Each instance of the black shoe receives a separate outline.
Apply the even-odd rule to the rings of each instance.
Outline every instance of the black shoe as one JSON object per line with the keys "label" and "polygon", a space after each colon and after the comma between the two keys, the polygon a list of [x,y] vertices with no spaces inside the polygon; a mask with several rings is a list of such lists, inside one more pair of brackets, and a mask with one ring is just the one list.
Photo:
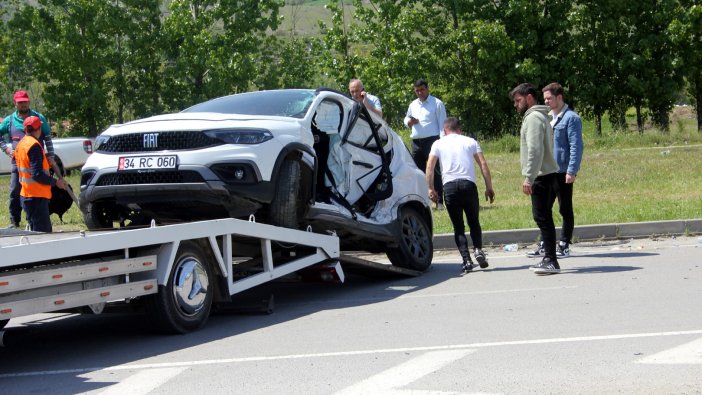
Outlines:
{"label": "black shoe", "polygon": [[569,245],[567,242],[561,241],[557,244],[557,248],[556,255],[559,259],[560,258],[568,257],[570,253],[569,249]]}
{"label": "black shoe", "polygon": [[545,253],[543,245],[543,241],[542,241],[538,243],[537,248],[533,251],[527,253],[527,256],[531,258],[540,257],[544,256]]}
{"label": "black shoe", "polygon": [[462,258],[463,259],[462,266],[462,272],[465,273],[472,271],[473,265],[473,263],[468,252],[462,253],[464,252],[461,252]]}
{"label": "black shoe", "polygon": [[486,256],[482,249],[477,248],[475,249],[474,250],[474,255],[476,260],[479,264],[480,268],[487,268],[489,265],[487,261]]}
{"label": "black shoe", "polygon": [[540,263],[534,266],[534,274],[555,274],[560,273],[560,267],[557,261],[548,257],[544,257]]}

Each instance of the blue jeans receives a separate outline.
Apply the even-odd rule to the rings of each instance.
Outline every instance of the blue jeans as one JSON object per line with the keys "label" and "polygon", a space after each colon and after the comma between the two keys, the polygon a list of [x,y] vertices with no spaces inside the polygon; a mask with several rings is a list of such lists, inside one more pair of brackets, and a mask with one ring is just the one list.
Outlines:
{"label": "blue jeans", "polygon": [[470,231],[470,235],[474,248],[482,248],[482,232],[479,220],[479,198],[476,184],[466,179],[461,179],[443,184],[446,209],[453,226],[454,232],[454,240],[462,256],[468,255],[467,239],[465,235],[465,227],[463,219],[464,212],[466,217]]}
{"label": "blue jeans", "polygon": [[21,197],[21,203],[22,207],[26,213],[28,223],[31,231],[44,232],[48,233],[52,232],[52,227],[49,210],[49,199],[43,198],[29,198]]}

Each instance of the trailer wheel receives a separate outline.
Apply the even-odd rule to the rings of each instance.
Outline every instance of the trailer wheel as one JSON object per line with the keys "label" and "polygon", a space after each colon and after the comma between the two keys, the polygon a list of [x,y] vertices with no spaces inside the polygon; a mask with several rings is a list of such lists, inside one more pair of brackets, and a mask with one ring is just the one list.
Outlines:
{"label": "trailer wheel", "polygon": [[421,271],[427,270],[431,265],[433,254],[433,250],[432,233],[425,219],[415,208],[409,207],[401,208],[400,217],[399,247],[387,250],[387,255],[393,265],[405,268]]}
{"label": "trailer wheel", "polygon": [[7,320],[0,320],[0,330],[1,330],[6,326],[9,321],[9,319],[5,319]]}
{"label": "trailer wheel", "polygon": [[158,293],[150,296],[147,304],[149,312],[154,320],[157,327],[161,332],[176,334],[182,334],[198,329],[206,323],[210,313],[213,297],[213,281],[212,272],[205,253],[197,243],[190,241],[181,244],[172,267],[168,282],[165,286],[160,285]]}

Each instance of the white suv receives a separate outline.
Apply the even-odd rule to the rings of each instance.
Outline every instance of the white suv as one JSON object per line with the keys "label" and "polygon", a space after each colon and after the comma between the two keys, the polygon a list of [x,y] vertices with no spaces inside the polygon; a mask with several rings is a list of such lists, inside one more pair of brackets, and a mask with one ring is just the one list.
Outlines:
{"label": "white suv", "polygon": [[295,89],[244,93],[214,99],[191,107],[179,113],[157,116],[110,127],[96,139],[95,150],[82,169],[80,203],[86,224],[91,229],[112,227],[115,221],[121,226],[142,225],[154,220],[163,223],[228,217],[245,218],[254,213],[262,222],[294,228],[309,226],[319,232],[334,231],[340,237],[342,248],[386,253],[394,265],[425,271],[430,266],[433,252],[431,211],[423,172],[417,169],[403,141],[384,121],[344,94],[326,89],[312,90]]}

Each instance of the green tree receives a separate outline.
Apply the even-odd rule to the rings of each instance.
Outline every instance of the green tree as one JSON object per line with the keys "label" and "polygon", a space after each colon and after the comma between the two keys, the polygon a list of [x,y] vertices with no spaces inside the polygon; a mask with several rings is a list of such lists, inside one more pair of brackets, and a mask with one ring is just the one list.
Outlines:
{"label": "green tree", "polygon": [[107,77],[109,83],[112,88],[110,93],[112,106],[116,109],[116,122],[122,123],[131,118],[139,118],[161,113],[164,109],[161,99],[162,85],[163,52],[155,49],[161,48],[162,39],[161,10],[159,3],[151,0],[122,0],[114,3],[118,12],[113,17],[109,33],[112,38],[113,51],[112,68]]}
{"label": "green tree", "polygon": [[687,91],[695,106],[697,114],[697,126],[698,132],[702,133],[702,112],[700,107],[702,104],[702,7],[697,0],[681,0],[676,11],[676,17],[671,23],[668,32],[677,49],[678,55],[677,60],[687,83]]}
{"label": "green tree", "polygon": [[280,22],[278,12],[283,3],[275,0],[233,0],[227,1],[205,0],[173,0],[169,5],[170,13],[164,21],[166,64],[163,74],[166,81],[163,98],[167,108],[174,110],[214,97],[237,92],[250,90],[257,73],[256,60],[268,29],[275,30]]}
{"label": "green tree", "polygon": [[11,40],[25,44],[25,49],[22,53],[14,52],[10,55],[13,64],[24,64],[31,68],[31,78],[44,83],[45,88],[42,95],[49,113],[55,119],[71,120],[75,133],[95,136],[111,119],[109,107],[109,93],[111,89],[107,76],[113,59],[111,38],[107,33],[116,11],[113,3],[95,0],[40,0],[37,7],[26,5],[21,6],[8,23]]}

